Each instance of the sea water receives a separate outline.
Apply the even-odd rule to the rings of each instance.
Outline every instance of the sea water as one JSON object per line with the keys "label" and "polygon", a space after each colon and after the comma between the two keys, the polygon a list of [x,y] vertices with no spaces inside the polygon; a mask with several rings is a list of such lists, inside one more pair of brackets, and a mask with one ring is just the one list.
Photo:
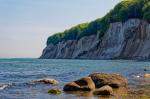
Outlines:
{"label": "sea water", "polygon": [[[146,73],[150,73],[149,71],[144,71],[145,68],[150,68],[150,62],[148,61],[125,60],[78,60],[58,59],[0,59],[0,99],[81,99],[86,97],[75,94],[69,94],[64,92],[60,95],[51,95],[47,93],[49,89],[56,87],[63,89],[63,86],[67,83],[74,80],[87,76],[92,73],[96,72],[113,73],[117,73],[121,74],[126,77],[129,81],[129,85],[138,85],[138,82],[136,81],[136,77],[140,77],[144,74]],[[32,80],[43,79],[45,78],[50,78],[58,80],[61,83],[57,85],[41,84],[37,84],[31,83]]]}

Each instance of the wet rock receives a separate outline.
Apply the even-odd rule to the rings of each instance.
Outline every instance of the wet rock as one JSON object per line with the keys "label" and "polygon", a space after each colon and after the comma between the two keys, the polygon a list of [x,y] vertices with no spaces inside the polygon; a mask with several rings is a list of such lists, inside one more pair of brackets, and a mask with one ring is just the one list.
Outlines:
{"label": "wet rock", "polygon": [[48,91],[49,94],[58,95],[62,93],[61,89],[57,88],[54,88]]}
{"label": "wet rock", "polygon": [[[128,90],[131,88],[123,87],[118,88],[116,89],[117,88],[113,89],[113,95],[117,97],[118,97],[122,96],[120,97],[124,97],[128,94]],[[116,98],[118,99],[120,98]],[[132,87],[132,89],[133,89],[133,88]]]}
{"label": "wet rock", "polygon": [[31,82],[38,83],[51,84],[59,84],[59,82],[57,80],[53,79],[40,79],[38,80],[34,80]]}
{"label": "wet rock", "polygon": [[85,77],[80,79],[69,83],[64,86],[64,91],[90,91],[94,89],[95,89],[95,85],[92,79],[90,78],[92,77]]}
{"label": "wet rock", "polygon": [[91,77],[95,84],[96,88],[99,88],[103,86],[108,85],[112,87],[113,88],[125,87],[128,83],[127,79],[122,76],[118,74],[114,74],[102,73],[92,73],[94,74],[90,74],[89,77]]}
{"label": "wet rock", "polygon": [[112,87],[111,87],[107,85],[105,86],[104,86],[100,88],[93,92],[94,95],[113,95],[113,91]]}
{"label": "wet rock", "polygon": [[144,74],[144,77],[150,77],[150,74],[146,73],[148,74]]}
{"label": "wet rock", "polygon": [[150,71],[150,68],[145,68],[144,71]]}
{"label": "wet rock", "polygon": [[63,90],[66,91],[76,91],[80,90],[80,86],[74,82],[71,82],[65,85]]}

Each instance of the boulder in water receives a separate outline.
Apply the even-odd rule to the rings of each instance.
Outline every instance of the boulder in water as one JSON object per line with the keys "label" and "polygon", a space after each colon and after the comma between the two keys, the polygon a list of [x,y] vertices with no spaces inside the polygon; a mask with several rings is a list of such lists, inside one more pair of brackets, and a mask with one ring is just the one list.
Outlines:
{"label": "boulder in water", "polygon": [[64,91],[90,91],[95,89],[95,85],[92,79],[90,78],[92,77],[85,77],[80,79],[69,83],[64,86]]}
{"label": "boulder in water", "polygon": [[145,75],[144,73],[144,77],[150,77],[150,74],[146,73]]}
{"label": "boulder in water", "polygon": [[48,92],[49,94],[58,95],[62,93],[61,89],[57,88],[52,88],[54,89],[50,89]]}
{"label": "boulder in water", "polygon": [[31,82],[38,83],[51,84],[59,84],[59,82],[57,80],[53,79],[40,79],[38,80],[34,80]]}
{"label": "boulder in water", "polygon": [[114,74],[102,73],[92,73],[94,74],[90,74],[89,77],[91,77],[95,84],[96,88],[99,88],[103,86],[108,85],[112,87],[113,88],[125,87],[128,83],[127,79],[122,76],[118,74]]}
{"label": "boulder in water", "polygon": [[150,71],[150,68],[145,68],[144,71]]}
{"label": "boulder in water", "polygon": [[93,92],[94,95],[112,95],[113,94],[113,90],[112,87],[111,87],[107,85],[105,86],[104,86],[98,89]]}

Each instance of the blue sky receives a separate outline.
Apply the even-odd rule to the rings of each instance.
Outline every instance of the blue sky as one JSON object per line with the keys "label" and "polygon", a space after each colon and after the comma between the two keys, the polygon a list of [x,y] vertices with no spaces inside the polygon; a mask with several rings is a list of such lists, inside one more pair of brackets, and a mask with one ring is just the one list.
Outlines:
{"label": "blue sky", "polygon": [[24,57],[22,58],[31,57],[35,57],[35,58],[40,56],[44,47],[46,46],[46,41],[48,37],[49,36],[57,32],[60,32],[71,27],[80,23],[87,22],[94,20],[103,16],[119,2],[121,0],[0,0],[0,58],[19,58]]}

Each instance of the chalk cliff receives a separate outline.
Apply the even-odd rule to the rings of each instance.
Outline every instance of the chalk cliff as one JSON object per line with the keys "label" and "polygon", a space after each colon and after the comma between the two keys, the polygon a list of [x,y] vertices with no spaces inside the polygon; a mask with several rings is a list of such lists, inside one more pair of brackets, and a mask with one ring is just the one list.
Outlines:
{"label": "chalk cliff", "polygon": [[146,21],[139,19],[130,19],[125,22],[119,22],[111,23],[107,31],[105,32],[103,37],[99,37],[98,33],[96,36],[96,34],[89,36],[85,36],[78,40],[70,40],[59,42],[58,44],[54,45],[55,44],[50,44],[44,49],[42,54],[40,58],[43,59],[118,59],[116,58],[123,59],[132,59],[136,58],[145,59],[149,58],[150,54],[150,24]]}

